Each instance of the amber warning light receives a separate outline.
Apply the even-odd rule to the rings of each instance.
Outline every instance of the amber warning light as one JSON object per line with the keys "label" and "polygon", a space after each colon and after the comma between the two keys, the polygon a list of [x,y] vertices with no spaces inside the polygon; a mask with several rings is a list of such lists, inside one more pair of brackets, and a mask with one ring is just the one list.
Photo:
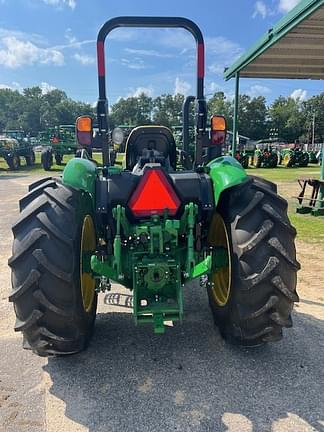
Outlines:
{"label": "amber warning light", "polygon": [[138,184],[130,200],[128,205],[134,216],[139,217],[155,215],[159,215],[162,216],[167,209],[168,216],[174,216],[177,212],[180,206],[180,200],[162,170],[152,169],[147,169]]}
{"label": "amber warning light", "polygon": [[215,116],[217,115],[211,117],[211,140],[212,144],[221,145],[225,143],[227,126],[226,125],[226,121],[224,117],[222,116]]}
{"label": "amber warning light", "polygon": [[82,146],[88,146],[92,144],[93,127],[92,122],[92,118],[87,116],[81,116],[77,118],[76,123],[76,134],[78,143]]}

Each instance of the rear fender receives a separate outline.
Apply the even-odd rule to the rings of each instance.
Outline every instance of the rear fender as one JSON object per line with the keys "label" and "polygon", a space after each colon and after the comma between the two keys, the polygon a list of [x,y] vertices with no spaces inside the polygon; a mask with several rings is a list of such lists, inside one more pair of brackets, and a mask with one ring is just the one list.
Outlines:
{"label": "rear fender", "polygon": [[77,189],[82,190],[89,193],[94,202],[95,196],[95,182],[97,175],[97,169],[95,163],[94,163],[87,159],[77,158],[72,158],[67,164],[63,172],[63,176],[62,180],[63,184],[70,186]]}
{"label": "rear fender", "polygon": [[206,165],[209,169],[209,175],[212,181],[213,185],[214,197],[215,203],[215,207],[217,207],[221,195],[223,191],[243,183],[247,181],[248,177],[245,171],[242,167],[240,163],[234,158],[230,156],[224,156],[213,160]]}

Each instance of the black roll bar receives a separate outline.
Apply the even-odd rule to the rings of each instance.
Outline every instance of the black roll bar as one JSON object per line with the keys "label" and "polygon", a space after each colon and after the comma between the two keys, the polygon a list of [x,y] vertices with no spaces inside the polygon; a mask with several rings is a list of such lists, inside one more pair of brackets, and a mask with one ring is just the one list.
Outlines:
{"label": "black roll bar", "polygon": [[204,55],[204,42],[202,34],[199,28],[195,23],[188,19],[180,17],[129,17],[116,17],[106,22],[101,28],[98,34],[97,41],[98,80],[99,90],[99,96],[97,106],[97,111],[99,134],[102,140],[103,158],[103,162],[106,167],[110,164],[108,136],[109,129],[108,120],[108,103],[106,95],[106,86],[105,57],[104,46],[107,35],[114,29],[122,27],[165,28],[183,28],[190,32],[195,38],[197,46],[197,100],[198,105],[197,126],[197,136],[196,163],[201,164],[199,155],[203,152],[197,148],[203,146],[203,135],[205,135],[207,117],[206,102],[204,98],[204,70],[205,66]]}

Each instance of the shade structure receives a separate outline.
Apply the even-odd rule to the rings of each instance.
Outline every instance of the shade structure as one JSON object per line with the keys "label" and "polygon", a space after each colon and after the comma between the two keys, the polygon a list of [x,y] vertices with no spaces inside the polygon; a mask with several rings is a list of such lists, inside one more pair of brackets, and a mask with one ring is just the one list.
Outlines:
{"label": "shade structure", "polygon": [[230,67],[225,71],[224,76],[227,81],[239,74],[240,77],[253,78],[306,79],[324,79],[324,0],[303,0],[271,29],[249,50]]}

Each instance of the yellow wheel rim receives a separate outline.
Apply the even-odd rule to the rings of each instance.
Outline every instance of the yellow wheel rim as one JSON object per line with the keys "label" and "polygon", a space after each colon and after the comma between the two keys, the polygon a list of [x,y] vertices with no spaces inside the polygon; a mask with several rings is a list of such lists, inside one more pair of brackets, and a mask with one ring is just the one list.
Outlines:
{"label": "yellow wheel rim", "polygon": [[92,276],[90,264],[90,259],[92,255],[96,248],[96,239],[95,230],[92,218],[90,215],[86,215],[83,221],[81,236],[80,261],[80,274],[81,290],[83,306],[86,312],[90,312],[93,304],[95,293],[95,280]]}
{"label": "yellow wheel rim", "polygon": [[213,217],[208,236],[208,241],[211,246],[216,247],[224,248],[225,252],[227,255],[227,265],[212,271],[210,283],[212,283],[211,291],[215,301],[220,306],[225,306],[229,300],[231,288],[231,256],[229,239],[227,229],[223,219],[217,212]]}
{"label": "yellow wheel rim", "polygon": [[258,161],[258,156],[254,156],[253,159],[253,165],[256,166]]}
{"label": "yellow wheel rim", "polygon": [[287,166],[290,160],[290,156],[291,155],[287,154],[284,156],[283,163],[283,164]]}

